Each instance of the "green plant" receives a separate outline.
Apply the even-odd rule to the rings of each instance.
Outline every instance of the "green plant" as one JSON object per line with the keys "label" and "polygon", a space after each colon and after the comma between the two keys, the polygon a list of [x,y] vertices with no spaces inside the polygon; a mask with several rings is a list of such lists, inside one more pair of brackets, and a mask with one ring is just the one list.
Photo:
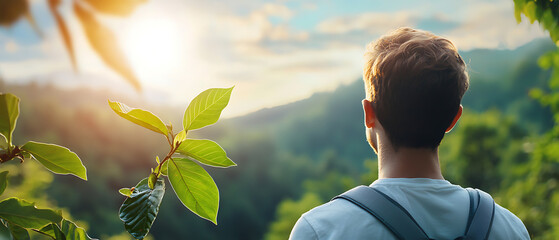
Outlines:
{"label": "green plant", "polygon": [[[21,146],[12,145],[12,134],[15,128],[19,114],[19,98],[9,93],[7,94],[0,94],[0,163],[4,163],[18,158],[22,164],[27,159],[35,159],[50,171],[57,174],[72,174],[87,181],[86,169],[79,158],[75,153],[64,147],[52,144],[42,143],[30,141]],[[30,239],[28,230],[31,230],[54,239],[91,239],[87,235],[84,229],[79,227],[71,221],[63,218],[61,212],[50,209],[39,209],[35,207],[35,204],[19,198],[13,197],[0,201],[0,221],[4,227],[8,229],[13,239]],[[8,171],[4,171],[0,173],[0,195],[4,192],[8,184]]]}
{"label": "green plant", "polygon": [[[530,160],[519,169],[526,169],[523,175],[506,190],[502,192],[500,197],[503,201],[503,205],[514,212],[522,219],[531,235],[531,239],[557,239],[559,235],[559,212],[557,207],[559,203],[559,186],[556,182],[559,178],[559,154],[557,150],[559,146],[559,48],[557,48],[543,55],[538,59],[538,63],[542,69],[550,69],[551,75],[549,79],[547,88],[535,88],[530,90],[530,96],[537,100],[544,106],[549,107],[553,115],[554,127],[535,140],[530,148]],[[514,0],[516,21],[520,24],[523,14],[533,24],[537,21],[542,29],[547,30],[552,41],[559,46],[559,1]]]}
{"label": "green plant", "polygon": [[161,202],[165,192],[165,181],[160,177],[166,175],[176,195],[183,204],[195,214],[216,224],[219,204],[219,191],[213,179],[199,163],[210,166],[226,168],[237,165],[228,158],[224,150],[216,143],[210,140],[192,139],[186,138],[189,131],[201,128],[215,123],[219,118],[223,109],[227,106],[233,87],[229,88],[215,88],[206,90],[193,99],[186,110],[183,119],[183,130],[175,134],[172,125],[165,125],[162,120],[151,112],[135,108],[130,108],[122,103],[109,101],[110,107],[120,116],[130,121],[155,132],[164,135],[171,149],[162,160],[156,157],[156,167],[152,168],[149,176],[143,179],[133,188],[120,188],[119,192],[127,197],[120,209],[120,218],[124,223],[126,230],[137,239],[143,239],[149,231],[158,213]]}

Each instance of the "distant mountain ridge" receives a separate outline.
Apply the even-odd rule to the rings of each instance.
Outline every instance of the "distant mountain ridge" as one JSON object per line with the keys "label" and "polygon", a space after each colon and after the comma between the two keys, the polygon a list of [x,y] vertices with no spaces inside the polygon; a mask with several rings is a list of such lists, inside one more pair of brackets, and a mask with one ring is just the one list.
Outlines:
{"label": "distant mountain ridge", "polygon": [[527,43],[515,49],[475,49],[470,51],[460,52],[461,56],[467,64],[469,69],[469,73],[472,78],[482,78],[486,80],[497,80],[502,77],[502,73],[510,71],[510,67],[518,65],[523,59],[522,57],[535,58],[545,52],[550,51],[557,48],[549,38],[540,38]]}

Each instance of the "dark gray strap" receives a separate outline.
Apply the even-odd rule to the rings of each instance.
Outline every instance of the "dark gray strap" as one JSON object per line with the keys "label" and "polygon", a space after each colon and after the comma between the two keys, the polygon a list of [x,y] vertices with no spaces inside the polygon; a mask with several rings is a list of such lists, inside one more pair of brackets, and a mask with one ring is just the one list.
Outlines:
{"label": "dark gray strap", "polygon": [[334,198],[335,199],[339,198],[344,199],[353,203],[371,214],[386,226],[397,238],[402,240],[429,239],[427,235],[408,212],[402,206],[392,199],[376,189],[365,186],[358,186]]}
{"label": "dark gray strap", "polygon": [[474,197],[474,201],[470,204],[478,203],[475,212],[471,218],[471,222],[468,222],[468,227],[466,231],[465,239],[470,240],[483,240],[488,239],[490,232],[494,216],[495,207],[495,203],[490,195],[480,190],[468,188],[469,195]]}

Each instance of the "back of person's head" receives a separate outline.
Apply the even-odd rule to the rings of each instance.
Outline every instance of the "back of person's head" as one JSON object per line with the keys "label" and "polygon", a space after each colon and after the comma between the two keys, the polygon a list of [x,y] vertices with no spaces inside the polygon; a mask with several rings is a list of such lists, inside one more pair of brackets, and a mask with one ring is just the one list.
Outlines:
{"label": "back of person's head", "polygon": [[365,55],[364,77],[367,99],[371,102],[377,118],[383,127],[393,147],[397,150],[401,147],[437,149],[445,133],[459,110],[461,99],[468,87],[469,82],[465,64],[451,41],[428,32],[409,28],[401,28],[382,37],[368,46]]}

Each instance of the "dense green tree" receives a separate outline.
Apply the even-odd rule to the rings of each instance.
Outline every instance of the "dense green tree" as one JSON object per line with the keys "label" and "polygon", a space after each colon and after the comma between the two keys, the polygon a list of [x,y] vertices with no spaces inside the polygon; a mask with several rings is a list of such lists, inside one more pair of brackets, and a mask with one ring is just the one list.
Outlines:
{"label": "dense green tree", "polygon": [[510,181],[509,177],[511,168],[526,161],[527,154],[522,147],[526,140],[527,134],[511,117],[507,117],[496,110],[491,110],[481,114],[465,111],[457,127],[446,136],[441,145],[440,161],[443,169],[443,175],[452,182],[463,186],[479,188],[489,192],[494,192],[500,189],[506,181]]}

